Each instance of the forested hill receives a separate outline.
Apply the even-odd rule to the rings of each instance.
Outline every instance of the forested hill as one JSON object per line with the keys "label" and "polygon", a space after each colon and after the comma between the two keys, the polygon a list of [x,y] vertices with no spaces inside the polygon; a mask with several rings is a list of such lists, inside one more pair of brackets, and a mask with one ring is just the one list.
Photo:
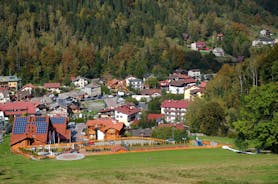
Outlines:
{"label": "forested hill", "polygon": [[[108,73],[120,77],[130,74],[140,77],[146,73],[151,72],[161,77],[176,68],[200,68],[204,70],[219,70],[219,65],[212,54],[205,55],[195,52],[189,51],[186,46],[194,41],[206,41],[209,47],[222,46],[226,53],[236,57],[241,56],[250,57],[249,49],[251,42],[257,35],[260,29],[269,29],[273,31],[278,29],[276,1],[246,0],[173,0],[169,1],[161,0],[125,0],[121,1],[115,0],[77,0],[73,1],[59,0],[44,1],[30,0],[0,0],[0,75],[7,75],[14,74],[22,77],[24,82],[42,83],[48,81],[59,81],[67,79],[71,76],[84,75],[88,77],[96,77]],[[214,38],[217,33],[224,33],[224,42],[216,42]],[[189,39],[184,39],[183,35],[189,35]]]}

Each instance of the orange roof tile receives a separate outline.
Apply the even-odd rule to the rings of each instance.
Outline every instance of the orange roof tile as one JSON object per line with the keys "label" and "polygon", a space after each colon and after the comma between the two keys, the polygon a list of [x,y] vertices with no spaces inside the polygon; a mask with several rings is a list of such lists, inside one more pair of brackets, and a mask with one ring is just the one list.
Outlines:
{"label": "orange roof tile", "polygon": [[130,115],[140,112],[140,110],[134,106],[130,105],[125,105],[115,108],[115,111],[117,111],[124,114]]}
{"label": "orange roof tile", "polygon": [[88,128],[89,127],[99,128],[104,131],[111,128],[115,129],[119,131],[124,127],[124,123],[118,122],[112,119],[108,119],[108,118],[106,119],[102,119],[88,120],[86,124]]}
{"label": "orange roof tile", "polygon": [[189,104],[189,101],[187,100],[164,100],[161,105],[162,108],[187,108]]}

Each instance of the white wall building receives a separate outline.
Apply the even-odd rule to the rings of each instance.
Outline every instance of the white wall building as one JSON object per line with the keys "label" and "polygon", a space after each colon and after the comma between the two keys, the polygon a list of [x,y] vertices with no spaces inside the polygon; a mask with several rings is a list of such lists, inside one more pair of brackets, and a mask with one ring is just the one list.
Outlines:
{"label": "white wall building", "polygon": [[89,80],[89,79],[82,77],[78,76],[77,78],[72,81],[72,83],[73,83],[75,87],[80,88],[84,88],[87,84],[88,86]]}
{"label": "white wall building", "polygon": [[163,114],[166,121],[169,122],[179,122],[184,120],[185,118],[186,110],[188,106],[189,102],[188,100],[166,100],[162,102],[161,107],[161,114]]}
{"label": "white wall building", "polygon": [[192,69],[188,71],[188,76],[189,76],[195,79],[199,80],[201,76],[201,73],[199,69]]}
{"label": "white wall building", "polygon": [[123,122],[128,128],[132,124],[135,119],[138,119],[139,115],[139,112],[140,110],[134,106],[128,105],[125,105],[115,108],[115,119],[120,122]]}

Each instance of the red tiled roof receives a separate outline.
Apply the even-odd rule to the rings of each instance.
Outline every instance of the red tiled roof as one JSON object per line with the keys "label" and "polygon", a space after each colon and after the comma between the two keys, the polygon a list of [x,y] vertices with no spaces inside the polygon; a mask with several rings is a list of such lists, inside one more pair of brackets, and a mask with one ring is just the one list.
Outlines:
{"label": "red tiled roof", "polygon": [[162,118],[165,116],[162,114],[148,114],[147,119],[151,120],[160,119],[158,118]]}
{"label": "red tiled roof", "polygon": [[60,83],[45,83],[44,86],[44,88],[60,88]]}
{"label": "red tiled roof", "polygon": [[125,105],[115,108],[115,112],[116,111],[120,112],[124,114],[131,115],[139,112],[140,110],[134,106],[130,105]]}
{"label": "red tiled roof", "polygon": [[21,101],[17,101],[15,102],[9,102],[2,104],[0,104],[0,109],[2,112],[3,110],[6,115],[18,115],[26,113],[31,114],[35,114],[36,112],[36,107],[41,103],[37,102],[29,102]]}
{"label": "red tiled roof", "polygon": [[161,107],[162,108],[187,108],[189,104],[189,101],[187,100],[166,100],[162,102]]}
{"label": "red tiled roof", "polygon": [[93,127],[98,128],[104,131],[108,129],[112,129],[111,128],[115,129],[119,131],[124,127],[124,123],[118,122],[112,119],[97,119],[93,120],[88,120],[86,123],[87,127]]}
{"label": "red tiled roof", "polygon": [[[64,137],[64,139],[70,139],[71,134],[70,130],[67,129],[68,119],[69,118],[64,118],[64,122],[62,123],[52,123],[52,124],[54,128],[58,133]],[[56,116],[53,118],[58,117],[62,117],[60,116]]]}

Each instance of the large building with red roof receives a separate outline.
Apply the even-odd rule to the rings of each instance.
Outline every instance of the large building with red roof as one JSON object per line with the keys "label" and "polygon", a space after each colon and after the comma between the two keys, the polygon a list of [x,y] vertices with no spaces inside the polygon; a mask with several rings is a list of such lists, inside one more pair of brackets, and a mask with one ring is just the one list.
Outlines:
{"label": "large building with red roof", "polygon": [[0,105],[0,111],[3,111],[6,117],[7,116],[13,116],[30,115],[35,115],[36,113],[36,108],[39,104],[39,102],[29,102],[21,101],[17,101],[15,102],[9,102],[1,104]]}
{"label": "large building with red roof", "polygon": [[188,109],[189,101],[187,100],[166,100],[162,102],[161,107],[161,114],[165,115],[164,116],[164,119],[168,122],[179,122],[184,120],[186,112],[187,107]]}
{"label": "large building with red roof", "polygon": [[115,119],[119,121],[119,122],[123,122],[127,127],[129,127],[131,123],[132,124],[134,120],[138,119],[139,114],[140,110],[134,106],[132,105],[125,105],[115,108]]}
{"label": "large building with red roof", "polygon": [[60,93],[61,84],[59,83],[45,83],[44,86],[44,88],[51,92],[55,92]]}
{"label": "large building with red roof", "polygon": [[87,134],[88,134],[88,138],[92,140],[114,140],[120,138],[122,134],[123,135],[125,130],[124,129],[125,126],[124,123],[117,122],[116,120],[110,119],[106,118],[108,119],[102,119],[88,120],[86,124],[88,129]]}
{"label": "large building with red roof", "polygon": [[68,118],[61,117],[57,117],[29,116],[25,117],[21,116],[22,117],[15,117],[11,136],[10,143],[12,150],[15,150],[21,147],[36,145],[41,145],[57,143],[62,142],[68,142],[71,137],[71,131],[67,129]]}

